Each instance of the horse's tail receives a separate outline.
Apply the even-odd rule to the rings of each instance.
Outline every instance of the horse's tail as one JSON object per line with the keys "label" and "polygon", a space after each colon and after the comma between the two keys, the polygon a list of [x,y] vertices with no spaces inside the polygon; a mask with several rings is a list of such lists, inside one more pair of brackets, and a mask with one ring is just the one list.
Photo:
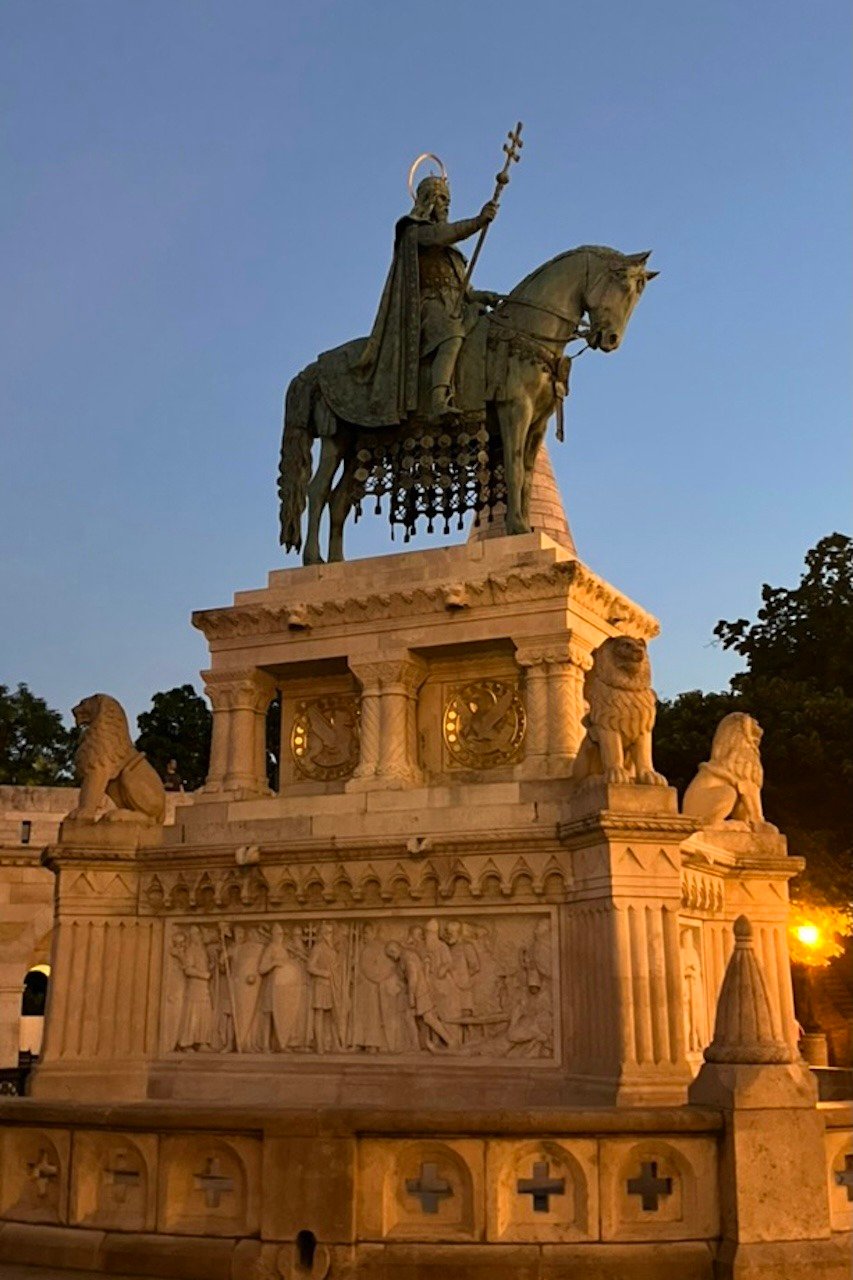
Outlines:
{"label": "horse's tail", "polygon": [[294,377],[286,392],[278,485],[280,504],[280,541],[286,550],[300,549],[302,544],[301,519],[306,503],[307,488],[312,469],[312,419],[316,397],[319,391],[318,367],[316,361]]}

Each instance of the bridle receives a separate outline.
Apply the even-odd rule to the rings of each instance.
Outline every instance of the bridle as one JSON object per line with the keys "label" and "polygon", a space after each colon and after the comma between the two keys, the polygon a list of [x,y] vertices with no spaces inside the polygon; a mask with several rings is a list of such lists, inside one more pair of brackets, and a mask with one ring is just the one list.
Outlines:
{"label": "bridle", "polygon": [[[592,331],[589,326],[580,326],[573,317],[563,312],[523,298],[513,297],[509,295],[498,304],[498,309],[504,305],[523,306],[568,324],[573,331],[564,339],[520,329],[493,311],[487,314],[491,322],[512,332],[517,333],[537,344],[542,344],[544,352],[553,358],[554,352],[545,344],[558,343],[561,351],[568,343],[580,339],[586,344],[571,359],[575,359],[589,349],[588,339]],[[587,251],[587,267],[584,294],[588,293],[590,269],[590,255]]]}

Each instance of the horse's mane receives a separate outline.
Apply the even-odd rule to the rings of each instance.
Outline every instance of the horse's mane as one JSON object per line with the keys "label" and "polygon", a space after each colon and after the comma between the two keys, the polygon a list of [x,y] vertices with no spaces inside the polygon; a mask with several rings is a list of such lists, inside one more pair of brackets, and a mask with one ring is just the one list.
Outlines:
{"label": "horse's mane", "polygon": [[604,258],[609,258],[614,266],[620,265],[625,260],[625,255],[619,251],[607,246],[591,245],[582,245],[558,254],[536,268],[514,287],[508,296],[510,298],[524,289],[529,285],[543,272],[564,259],[585,252],[590,252]]}

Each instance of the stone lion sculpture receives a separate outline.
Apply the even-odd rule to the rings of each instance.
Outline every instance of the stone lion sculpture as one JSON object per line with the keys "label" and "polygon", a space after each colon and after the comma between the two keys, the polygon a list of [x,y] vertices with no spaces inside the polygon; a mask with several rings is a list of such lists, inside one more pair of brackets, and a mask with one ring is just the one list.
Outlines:
{"label": "stone lion sculpture", "polygon": [[602,779],[609,784],[636,783],[666,787],[668,781],[654,769],[652,758],[652,733],[656,712],[656,697],[651,687],[651,671],[644,639],[615,635],[607,639],[594,651],[592,666],[585,679],[584,693],[589,709],[583,721],[586,730],[571,774],[576,781]]}
{"label": "stone lion sculpture", "polygon": [[101,821],[136,821],[154,825],[163,823],[165,815],[165,790],[161,779],[142,753],[132,744],[125,712],[115,698],[98,692],[84,699],[73,708],[74,722],[85,731],[74,759],[81,787],[78,806],[67,816],[69,820],[94,821],[106,794],[117,807],[105,813]]}
{"label": "stone lion sculpture", "polygon": [[734,712],[725,716],[717,727],[712,744],[710,760],[701,764],[696,775],[685,792],[682,808],[684,815],[699,819],[703,826],[715,826],[725,823],[744,825],[752,829],[776,830],[764,820],[761,795],[763,772],[759,750],[763,731],[755,719],[746,713]]}

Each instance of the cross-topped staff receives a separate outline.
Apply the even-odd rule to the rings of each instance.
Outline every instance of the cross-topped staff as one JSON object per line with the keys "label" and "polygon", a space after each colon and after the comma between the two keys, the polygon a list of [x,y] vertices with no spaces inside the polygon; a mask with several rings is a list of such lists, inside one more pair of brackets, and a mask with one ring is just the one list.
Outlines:
{"label": "cross-topped staff", "polygon": [[[497,206],[504,187],[510,182],[509,173],[512,162],[519,162],[521,149],[524,145],[521,139],[522,122],[518,121],[515,130],[508,133],[508,142],[503,144],[503,148],[506,158],[502,169],[496,176],[496,183],[491,202]],[[464,288],[468,286],[485,239],[488,229],[488,224],[480,232],[468,266],[464,281]]]}

